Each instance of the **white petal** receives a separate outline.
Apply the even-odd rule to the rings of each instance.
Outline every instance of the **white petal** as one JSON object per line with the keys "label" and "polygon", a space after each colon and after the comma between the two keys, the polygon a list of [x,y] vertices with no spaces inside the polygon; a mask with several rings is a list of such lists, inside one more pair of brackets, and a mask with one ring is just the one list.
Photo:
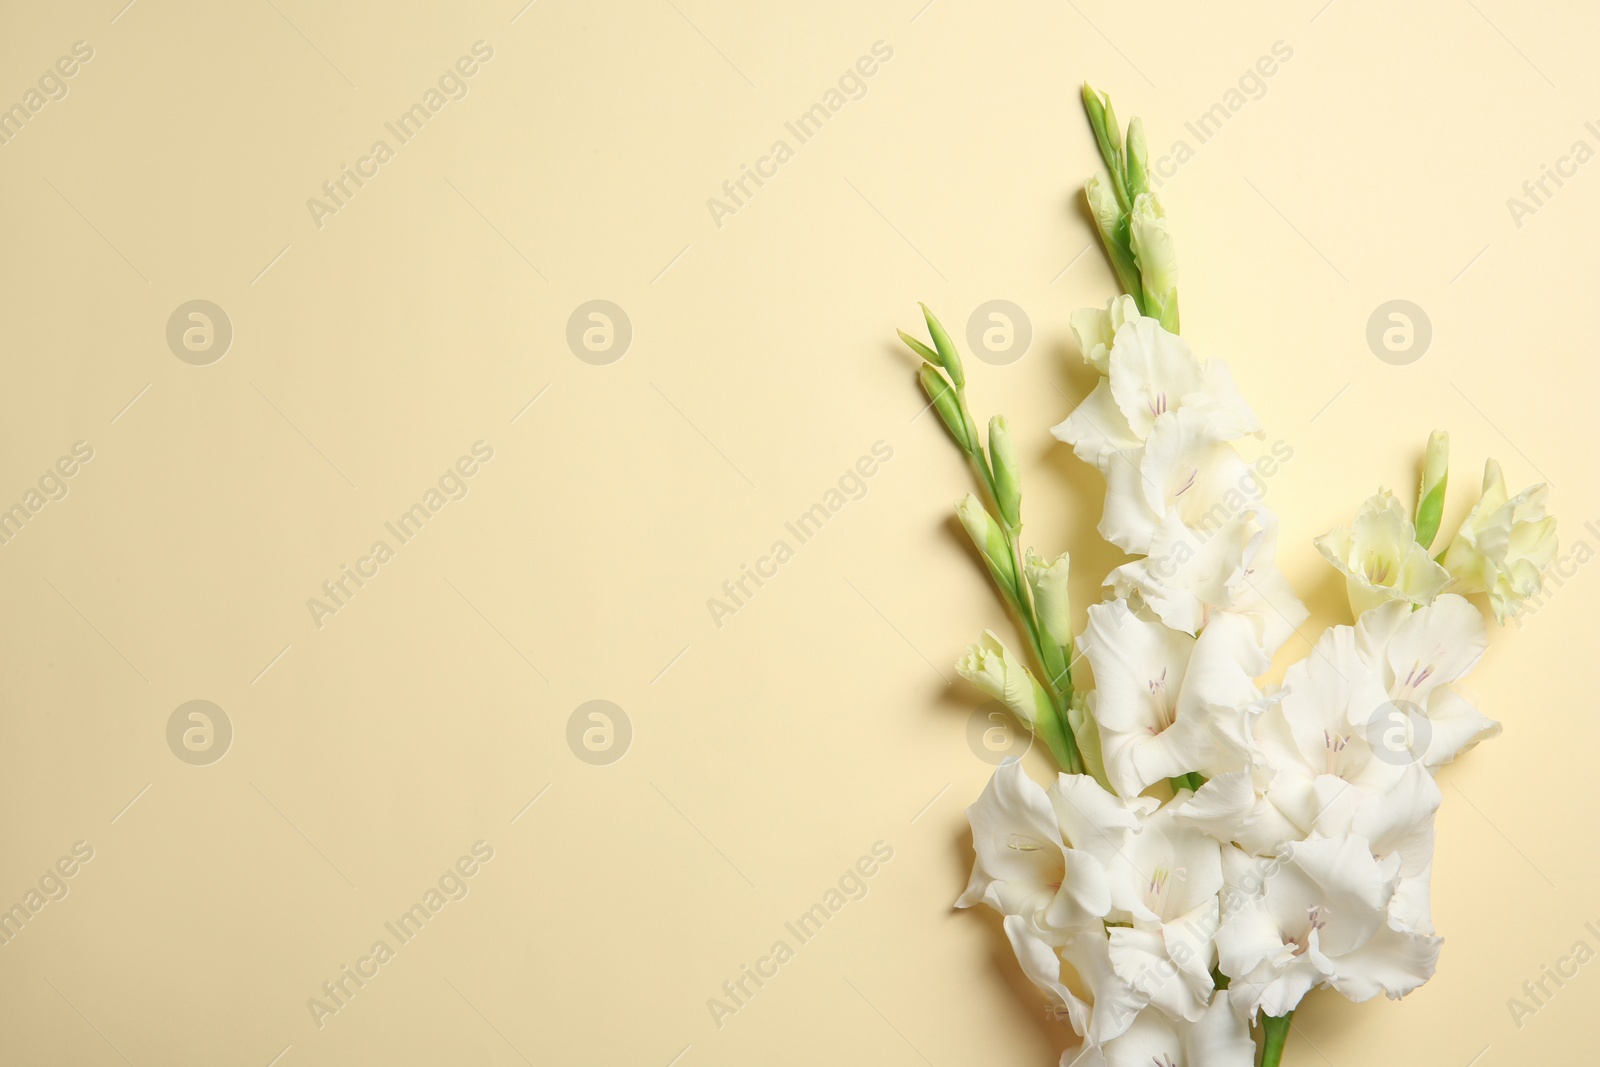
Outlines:
{"label": "white petal", "polygon": [[1133,806],[1108,792],[1089,776],[1061,773],[1048,791],[1061,831],[1068,842],[1075,848],[1093,851],[1103,849],[1113,852],[1120,848],[1123,838],[1139,826],[1138,811],[1147,803],[1153,806],[1154,801],[1144,797]]}
{"label": "white petal", "polygon": [[1116,973],[1151,1004],[1173,1017],[1191,1020],[1198,1019],[1205,1008],[1212,986],[1209,974],[1198,980],[1178,966],[1170,956],[1160,931],[1113,926],[1109,931],[1111,961]]}
{"label": "white petal", "polygon": [[1117,332],[1109,361],[1109,382],[1119,407],[1136,434],[1145,437],[1160,414],[1177,408],[1184,397],[1203,392],[1204,377],[1198,360],[1184,339],[1162,329],[1156,320],[1143,317],[1126,322]]}
{"label": "white petal", "polygon": [[1189,824],[1223,842],[1235,840],[1241,828],[1251,821],[1259,801],[1251,773],[1246,770],[1217,776],[1207,781],[1189,800],[1178,806],[1177,815]]}
{"label": "white petal", "polygon": [[1106,1067],[1149,1067],[1153,1064],[1173,1064],[1177,1067],[1191,1067],[1190,1061],[1184,1061],[1183,1045],[1176,1025],[1157,1010],[1147,1010],[1140,1013],[1122,1036],[1106,1044],[1102,1051]]}
{"label": "white petal", "polygon": [[1065,1015],[1076,1033],[1083,1035],[1089,1031],[1089,1006],[1061,982],[1061,959],[1054,949],[1029,931],[1025,922],[1018,916],[1008,916],[1003,923],[1005,932],[1010,940],[1020,966],[1024,973],[1047,997],[1058,1015]]}
{"label": "white petal", "polygon": [[1499,734],[1502,728],[1500,723],[1483,715],[1459,693],[1453,690],[1441,688],[1434,691],[1423,711],[1431,726],[1431,736],[1423,755],[1423,763],[1430,768],[1435,768],[1451,761],[1480,742]]}
{"label": "white petal", "polygon": [[976,857],[970,882],[956,906],[967,907],[980,902],[993,903],[1003,911],[1032,913],[1043,909],[1054,897],[1065,872],[1065,851],[1053,808],[1045,790],[1023,772],[1019,761],[1009,760],[996,770],[977,801],[967,809]]}
{"label": "white petal", "polygon": [[1075,455],[1082,461],[1096,466],[1104,476],[1113,453],[1139,449],[1144,439],[1135,435],[1112,397],[1110,383],[1102,379],[1066,418],[1051,431],[1056,438],[1073,446]]}
{"label": "white petal", "polygon": [[1402,620],[1387,643],[1386,656],[1392,679],[1390,694],[1393,699],[1424,703],[1434,687],[1463,678],[1477,663],[1487,647],[1487,632],[1481,612],[1462,597],[1448,593]]}
{"label": "white petal", "polygon": [[1432,860],[1434,815],[1442,800],[1440,790],[1430,774],[1419,765],[1413,763],[1398,782],[1384,794],[1372,797],[1356,811],[1350,827],[1353,832],[1366,839],[1373,854],[1379,857],[1397,853],[1402,859],[1400,871],[1403,876],[1415,875],[1429,865]]}
{"label": "white petal", "polygon": [[1123,732],[1166,728],[1173,721],[1178,693],[1195,639],[1131,611],[1124,601],[1093,605],[1088,610],[1088,624],[1079,644],[1091,667],[1098,695],[1096,717],[1103,731]]}
{"label": "white petal", "polygon": [[1383,992],[1392,999],[1398,999],[1424,984],[1435,972],[1442,939],[1434,936],[1405,932],[1386,922],[1361,948],[1338,957],[1334,962],[1335,972],[1330,983],[1349,999],[1360,1002]]}
{"label": "white petal", "polygon": [[1095,1044],[1107,1042],[1124,1033],[1147,1003],[1146,999],[1120,978],[1112,967],[1109,940],[1105,929],[1075,931],[1066,940],[1061,950],[1062,958],[1072,966],[1091,995],[1092,1006],[1086,1039]]}
{"label": "white petal", "polygon": [[1223,973],[1236,977],[1248,975],[1264,964],[1274,966],[1288,954],[1280,929],[1263,902],[1250,900],[1221,922],[1216,939],[1219,965]]}
{"label": "white petal", "polygon": [[1219,990],[1201,1019],[1190,1027],[1185,1035],[1183,1067],[1252,1067],[1256,1053],[1256,1047],[1244,1018],[1232,1008],[1230,991]]}

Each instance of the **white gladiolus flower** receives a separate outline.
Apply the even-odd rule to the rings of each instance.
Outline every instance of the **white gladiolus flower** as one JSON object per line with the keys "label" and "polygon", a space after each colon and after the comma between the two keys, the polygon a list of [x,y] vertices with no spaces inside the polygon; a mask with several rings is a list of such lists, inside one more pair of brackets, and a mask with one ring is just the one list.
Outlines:
{"label": "white gladiolus flower", "polygon": [[1428,768],[1436,768],[1502,730],[1499,723],[1485,717],[1449,684],[1461,680],[1474,668],[1488,646],[1486,628],[1480,612],[1461,596],[1445,593],[1427,607],[1412,612],[1406,604],[1395,602],[1364,614],[1354,629],[1355,647],[1367,669],[1373,673],[1382,692],[1376,697],[1368,696],[1366,707],[1352,709],[1352,721],[1373,740],[1383,739],[1389,750],[1410,751]]}
{"label": "white gladiolus flower", "polygon": [[1206,413],[1186,408],[1155,420],[1141,450],[1117,453],[1106,470],[1107,494],[1098,532],[1110,542],[1132,553],[1149,553],[1156,534],[1169,514],[1177,516],[1187,528],[1196,529],[1222,521],[1254,502],[1257,482],[1248,476],[1249,467],[1232,446],[1214,436],[1215,425]]}
{"label": "white gladiolus flower", "polygon": [[1539,483],[1510,498],[1499,464],[1491,459],[1486,462],[1481,496],[1443,556],[1444,567],[1457,580],[1452,590],[1463,593],[1486,592],[1498,623],[1520,612],[1525,600],[1541,591],[1543,574],[1557,555],[1556,517],[1545,515],[1546,486]]}
{"label": "white gladiolus flower", "polygon": [[1072,330],[1085,360],[1103,375],[1109,374],[1109,355],[1117,332],[1125,322],[1140,317],[1138,305],[1133,296],[1121,295],[1110,300],[1105,308],[1084,308],[1073,313],[1070,320]]}
{"label": "white gladiolus flower", "polygon": [[1264,878],[1260,893],[1249,898],[1223,922],[1216,939],[1221,969],[1232,977],[1230,1000],[1236,1010],[1252,1019],[1260,1012],[1278,1017],[1294,1009],[1310,988],[1327,983],[1352,1000],[1363,1001],[1382,992],[1395,999],[1419,987],[1434,973],[1441,939],[1405,929],[1392,912],[1401,861],[1394,855],[1380,862],[1360,835],[1350,834],[1287,844],[1282,858]]}
{"label": "white gladiolus flower", "polygon": [[1210,972],[1215,960],[1214,940],[1219,920],[1219,893],[1223,885],[1219,842],[1177,819],[1175,812],[1186,794],[1179,793],[1179,799],[1146,817],[1139,828],[1117,841],[1115,857],[1105,857],[1112,893],[1112,919],[1130,924],[1110,927],[1110,957],[1115,973],[1147,1001],[1172,1018],[1196,1021],[1204,1011],[1214,988]]}
{"label": "white gladiolus flower", "polygon": [[1308,657],[1288,668],[1281,699],[1262,715],[1254,730],[1264,766],[1274,772],[1264,794],[1268,804],[1255,835],[1278,841],[1302,838],[1313,831],[1318,814],[1351,788],[1373,795],[1382,795],[1400,780],[1411,757],[1403,748],[1396,754],[1376,752],[1362,726],[1372,709],[1382,705],[1386,696],[1377,676],[1365,666],[1357,652],[1355,628],[1341,625],[1327,630]]}
{"label": "white gladiolus flower", "polygon": [[1268,666],[1247,619],[1221,615],[1197,637],[1172,629],[1118,601],[1090,607],[1088,625],[1079,642],[1097,681],[1089,705],[1099,726],[1103,762],[1111,786],[1122,796],[1134,797],[1155,782],[1196,770],[1211,777],[1244,768],[1249,762],[1251,717],[1260,711],[1264,699],[1251,680]]}
{"label": "white gladiolus flower", "polygon": [[[1126,1031],[1145,1006],[1145,1001],[1115,973],[1110,964],[1109,943],[1105,929],[1084,927],[1065,933],[1058,948],[1031,933],[1019,916],[1008,916],[1002,923],[1024,974],[1044,993],[1056,1017],[1066,1020],[1091,1046],[1113,1040]],[[1063,981],[1063,964],[1075,971],[1089,998],[1078,997]]]}
{"label": "white gladiolus flower", "polygon": [[1164,330],[1154,318],[1140,317],[1126,319],[1116,331],[1107,359],[1107,377],[1096,385],[1087,398],[1051,433],[1073,446],[1080,459],[1096,465],[1104,474],[1116,453],[1142,447],[1162,415],[1180,410],[1203,412],[1208,436],[1214,441],[1229,441],[1260,432],[1256,418],[1239,395],[1226,365],[1216,360],[1203,365],[1184,340]]}
{"label": "white gladiolus flower", "polygon": [[1416,531],[1403,506],[1388,490],[1381,490],[1363,504],[1352,527],[1336,527],[1314,541],[1319,551],[1346,576],[1347,592],[1354,616],[1358,618],[1367,610],[1395,599],[1419,606],[1431,603],[1449,581],[1449,574],[1429,557],[1426,549],[1416,542]]}
{"label": "white gladiolus flower", "polygon": [[[1068,1020],[1079,1034],[1099,1043],[1122,1033],[1145,1002],[1111,967],[1109,941],[1103,920],[1113,910],[1111,883],[1103,864],[1117,853],[1116,845],[1139,827],[1141,815],[1157,807],[1154,799],[1119,800],[1086,776],[1061,774],[1047,791],[1027,777],[1018,761],[1009,760],[996,771],[980,798],[967,810],[977,857],[968,887],[956,903],[959,908],[985,903],[1006,917],[1003,923],[1024,973],[1045,993],[1059,1016]],[[1087,1001],[1071,992],[1060,978],[1063,959],[1075,969],[1091,994]]]}
{"label": "white gladiolus flower", "polygon": [[1189,528],[1175,512],[1167,514],[1153,536],[1147,556],[1113,570],[1106,580],[1116,596],[1128,599],[1134,592],[1167,626],[1196,635],[1217,612],[1250,617],[1262,652],[1270,658],[1309,614],[1275,564],[1277,518],[1265,508],[1254,507],[1221,522],[1216,528]]}
{"label": "white gladiolus flower", "polygon": [[[1063,836],[1052,801],[1047,792],[1024,773],[1018,760],[1009,760],[996,771],[978,800],[967,809],[977,859],[967,888],[955,904],[961,908],[983,902],[1004,915],[1019,917],[1031,934],[1051,944],[1059,944],[1066,933],[1103,917],[1111,908],[1110,884],[1101,862],[1091,853],[1072,846]],[[1135,825],[1136,817],[1117,801],[1094,808],[1097,816],[1107,820],[1106,826],[1086,825],[1082,832],[1087,836]]]}
{"label": "white gladiolus flower", "polygon": [[1147,1009],[1138,1015],[1123,1035],[1102,1045],[1079,1050],[1069,1049],[1061,1056],[1060,1067],[1227,1067],[1251,1067],[1256,1057],[1256,1048],[1244,1017],[1230,1007],[1230,992],[1223,990],[1217,992],[1202,1016],[1195,1022],[1172,1019],[1156,1009]]}

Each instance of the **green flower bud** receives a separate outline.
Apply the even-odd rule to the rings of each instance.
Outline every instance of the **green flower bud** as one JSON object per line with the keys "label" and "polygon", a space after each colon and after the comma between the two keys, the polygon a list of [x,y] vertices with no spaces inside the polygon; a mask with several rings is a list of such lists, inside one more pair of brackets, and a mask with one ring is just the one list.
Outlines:
{"label": "green flower bud", "polygon": [[925,363],[920,367],[919,378],[935,409],[959,447],[970,454],[976,446],[970,436],[956,396],[947,379],[934,366]]}
{"label": "green flower bud", "polygon": [[999,525],[976,497],[970,493],[956,505],[957,513],[973,543],[985,560],[994,579],[1008,599],[1014,600],[1016,587],[1016,571],[1009,544]]}
{"label": "green flower bud", "polygon": [[970,646],[966,654],[955,664],[958,674],[990,697],[1003,702],[1022,724],[1037,733],[1042,722],[1047,723],[1056,717],[1050,696],[1022,662],[1008,650],[992,631],[985,630],[979,643]]}
{"label": "green flower bud", "polygon": [[1120,285],[1139,305],[1141,313],[1145,313],[1144,296],[1138,269],[1128,239],[1128,229],[1115,196],[1096,175],[1085,183],[1085,193],[1090,211]]}
{"label": "green flower bud", "polygon": [[1435,430],[1429,437],[1419,491],[1416,528],[1416,539],[1423,548],[1430,547],[1437,534],[1440,525],[1448,477],[1449,439],[1447,432]]}
{"label": "green flower bud", "polygon": [[1139,195],[1148,191],[1148,169],[1147,150],[1141,118],[1135,117],[1129,123],[1127,137],[1127,154],[1126,159],[1127,185],[1130,196],[1136,199]]}
{"label": "green flower bud", "polygon": [[928,328],[938,354],[940,363],[949,375],[950,380],[957,389],[964,388],[964,374],[962,364],[957,350],[939,321],[925,304],[921,305]]}
{"label": "green flower bud", "polygon": [[955,665],[959,674],[993,699],[999,700],[1044,743],[1063,770],[1076,772],[1081,768],[1076,747],[1066,732],[1052,698],[1016,656],[1012,654],[991,631],[984,630],[980,643],[970,646],[967,654]]}
{"label": "green flower bud", "polygon": [[1107,157],[1110,150],[1106,130],[1105,103],[1098,91],[1094,90],[1088,83],[1084,83],[1081,93],[1084,106],[1103,159]]}
{"label": "green flower bud", "polygon": [[1082,92],[1083,99],[1100,154],[1112,177],[1112,194],[1121,210],[1125,211],[1129,205],[1129,197],[1124,181],[1124,169],[1121,158],[1121,132],[1108,97],[1100,93],[1085,83]]}
{"label": "green flower bud", "polygon": [[1177,264],[1174,246],[1166,227],[1164,212],[1154,194],[1145,192],[1137,198],[1129,218],[1129,243],[1139,274],[1145,315],[1159,319],[1163,327],[1173,333],[1178,332]]}
{"label": "green flower bud", "polygon": [[1034,550],[1028,549],[1024,565],[1025,576],[1033,595],[1036,616],[1041,627],[1052,643],[1060,648],[1070,649],[1073,637],[1070,616],[1070,595],[1068,585],[1070,561],[1069,554],[1064,553],[1047,563]]}
{"label": "green flower bud", "polygon": [[995,415],[989,423],[988,444],[993,473],[995,494],[1001,517],[1008,527],[1014,530],[1020,526],[1020,478],[1015,447],[1004,416]]}
{"label": "green flower bud", "polygon": [[1106,134],[1112,155],[1105,161],[1115,177],[1123,173],[1122,159],[1122,131],[1109,96],[1102,94],[1104,107]]}

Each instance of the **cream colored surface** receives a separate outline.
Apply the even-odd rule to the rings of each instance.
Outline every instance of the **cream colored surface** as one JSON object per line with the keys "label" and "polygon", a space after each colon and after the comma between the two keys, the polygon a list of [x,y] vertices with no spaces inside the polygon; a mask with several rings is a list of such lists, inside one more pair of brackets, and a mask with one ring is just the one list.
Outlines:
{"label": "cream colored surface", "polygon": [[[1094,538],[1102,485],[1045,432],[1087,389],[1067,316],[1114,291],[1075,197],[1098,163],[1075,94],[1087,78],[1146,120],[1154,156],[1181,138],[1196,149],[1162,191],[1180,243],[1185,334],[1228,360],[1269,432],[1295,449],[1269,493],[1284,522],[1279,559],[1323,625],[1344,618],[1339,583],[1309,543],[1382,483],[1408,494],[1427,431],[1449,427],[1457,459],[1448,523],[1464,511],[1485,455],[1499,456],[1513,484],[1549,479],[1565,542],[1597,547],[1595,246],[1600,163],[1582,167],[1517,226],[1505,201],[1583,140],[1596,148],[1596,14],[1576,4],[1305,2],[1216,6],[960,2],[756,6],[700,0],[428,4],[104,0],[5,7],[0,19],[0,104],[19,100],[79,40],[94,54],[0,151],[0,506],[19,502],[79,440],[94,454],[0,551],[4,695],[0,710],[0,907],[18,903],[78,841],[94,853],[0,952],[0,1059],[9,1064],[934,1064],[1053,1064],[1069,1037],[1019,974],[993,916],[952,912],[971,858],[962,811],[990,772],[965,741],[976,698],[949,666],[981,626],[1006,626],[949,515],[969,483],[892,340],[925,298],[960,335],[974,307],[999,297],[1027,310],[1035,340],[1018,363],[968,362],[974,406],[1008,413],[1023,447],[1028,533],[1041,548],[1074,550],[1076,602],[1086,605],[1115,556]],[[1434,906],[1446,943],[1439,977],[1404,1003],[1354,1005],[1317,993],[1297,1016],[1289,1064],[1578,1062],[1591,1050],[1600,968],[1584,967],[1518,1029],[1506,1002],[1600,929],[1593,622],[1600,570],[1583,565],[1523,627],[1500,633],[1473,686],[1506,733],[1443,774]],[[1393,367],[1367,349],[1367,317],[1395,297],[1424,307],[1435,335],[1421,361]],[[592,366],[567,348],[568,316],[592,298],[622,306],[634,335],[620,362]],[[197,367],[168,349],[167,318],[195,298],[220,305],[235,331],[224,359]],[[594,698],[621,706],[634,731],[625,759],[590,766],[566,742],[573,710]],[[173,709],[196,698],[222,707],[235,733],[220,762],[189,765],[166,742]],[[385,930],[481,840],[494,854],[408,944]],[[384,130],[481,40],[493,55],[404,146]],[[480,440],[494,453],[408,544],[385,531]],[[785,930],[881,840],[894,854],[807,944]],[[881,440],[893,454],[805,545],[785,531]],[[878,43],[893,53],[806,144],[785,130]],[[1206,144],[1185,130],[1278,43],[1293,52]],[[783,938],[796,953],[720,1028],[706,1003]],[[382,138],[395,153],[319,228],[306,202]],[[719,628],[706,603],[783,538],[796,552]],[[319,627],[306,603],[382,538],[395,553]],[[794,154],[719,227],[706,203],[782,138]],[[308,1002],[382,940],[394,955],[319,1024]]]}

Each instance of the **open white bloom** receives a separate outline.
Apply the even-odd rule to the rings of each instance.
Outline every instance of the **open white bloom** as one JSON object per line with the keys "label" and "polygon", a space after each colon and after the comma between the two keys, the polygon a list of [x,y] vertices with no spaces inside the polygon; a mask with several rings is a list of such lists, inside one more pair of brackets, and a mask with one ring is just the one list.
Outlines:
{"label": "open white bloom", "polygon": [[[1019,761],[1009,759],[997,769],[977,801],[967,809],[976,858],[967,889],[955,903],[958,908],[984,903],[1006,916],[1018,916],[1029,933],[1049,943],[1060,944],[1066,933],[1106,916],[1111,906],[1110,883],[1101,861],[1094,854],[1075,847],[1064,837],[1051,799],[1043,789],[1023,772]],[[1135,826],[1135,816],[1111,797],[1111,804],[1087,805],[1106,825],[1086,824],[1081,832],[1095,840],[1099,833]]]}
{"label": "open white bloom", "polygon": [[1226,365],[1215,360],[1203,365],[1184,340],[1164,330],[1154,318],[1127,318],[1116,331],[1107,359],[1107,375],[1052,434],[1073,446],[1080,459],[1094,464],[1105,474],[1115,453],[1142,448],[1161,415],[1185,409],[1204,413],[1209,436],[1216,441],[1234,440],[1260,431],[1258,421],[1239,395]]}
{"label": "open white bloom", "polygon": [[[976,838],[985,838],[971,884],[958,905],[982,900],[1007,914],[1004,925],[1025,974],[1045,993],[1055,1011],[1093,1044],[1110,1041],[1126,1030],[1140,1011],[1152,1005],[1173,1019],[1199,1020],[1213,994],[1214,939],[1220,918],[1218,895],[1223,886],[1220,844],[1175,814],[1188,793],[1159,809],[1154,798],[1117,799],[1085,775],[1060,775],[1047,794],[1054,809],[1054,833],[1043,810],[1045,794],[1010,763],[992,781],[983,801],[969,810]],[[1080,882],[1076,895],[1092,887],[1093,900],[1064,905],[1062,897],[1069,883]],[[1064,964],[1075,971],[1088,998],[1072,992],[1062,978]],[[1001,847],[1020,855],[1003,856]]]}
{"label": "open white bloom", "polygon": [[1212,778],[1184,809],[1184,816],[1222,838],[1264,855],[1282,841],[1354,831],[1369,839],[1382,857],[1395,850],[1407,854],[1405,876],[1418,874],[1431,857],[1431,831],[1425,829],[1439,803],[1438,788],[1422,777],[1500,729],[1448,686],[1467,674],[1484,651],[1485,637],[1481,615],[1463,598],[1448,594],[1419,611],[1398,600],[1366,613],[1356,626],[1333,626],[1322,635],[1310,656],[1288,668],[1280,696],[1252,725],[1259,762],[1248,770]]}
{"label": "open white bloom", "polygon": [[1147,556],[1114,569],[1106,580],[1116,596],[1128,599],[1134,592],[1167,626],[1196,635],[1217,612],[1250,617],[1262,653],[1270,658],[1309,614],[1275,563],[1277,520],[1275,514],[1257,505],[1210,526],[1207,515],[1198,528],[1187,525],[1176,512],[1168,513],[1153,536]]}
{"label": "open white bloom", "polygon": [[1295,1008],[1307,990],[1327,983],[1352,1000],[1363,1001],[1381,992],[1395,999],[1424,984],[1436,968],[1440,938],[1409,931],[1392,916],[1400,858],[1375,859],[1366,840],[1355,833],[1291,843],[1264,879],[1260,893],[1247,898],[1222,924],[1217,937],[1220,967],[1232,977],[1230,1000],[1236,1010],[1253,1019],[1259,1011],[1278,1017]]}
{"label": "open white bloom", "polygon": [[1230,992],[1223,990],[1217,992],[1202,1016],[1195,1022],[1172,1019],[1156,1009],[1142,1010],[1123,1035],[1104,1044],[1080,1050],[1070,1049],[1063,1053],[1059,1067],[1250,1067],[1255,1061],[1256,1049],[1244,1017],[1230,1007]]}
{"label": "open white bloom", "polygon": [[1220,919],[1218,894],[1223,886],[1219,843],[1175,815],[1188,793],[1181,791],[1175,800],[1145,818],[1140,826],[1117,843],[1115,856],[1102,857],[1110,878],[1113,908],[1109,920],[1125,924],[1109,928],[1110,957],[1114,972],[1147,1002],[1175,1019],[1198,1020],[1205,1009],[1214,987],[1210,971],[1215,961],[1214,939]]}
{"label": "open white bloom", "polygon": [[1211,777],[1248,766],[1251,717],[1260,711],[1264,700],[1252,680],[1268,665],[1247,618],[1220,615],[1196,638],[1164,625],[1145,611],[1135,612],[1121,600],[1090,606],[1088,625],[1079,642],[1097,681],[1089,705],[1100,728],[1102,758],[1110,785],[1122,796],[1133,797],[1155,782],[1196,770]]}
{"label": "open white bloom", "polygon": [[1364,614],[1354,629],[1355,647],[1363,663],[1374,675],[1382,693],[1368,697],[1366,706],[1352,708],[1352,721],[1373,743],[1402,758],[1415,758],[1430,769],[1448,762],[1501,730],[1500,724],[1482,715],[1464,696],[1449,687],[1472,671],[1487,648],[1487,631],[1481,614],[1470,602],[1455,594],[1443,594],[1427,607],[1412,612],[1407,604],[1395,602]]}
{"label": "open white bloom", "polygon": [[1131,553],[1150,553],[1155,535],[1169,516],[1176,516],[1186,528],[1198,529],[1236,515],[1258,499],[1258,481],[1249,475],[1250,468],[1231,445],[1215,436],[1216,427],[1210,415],[1194,409],[1182,409],[1154,421],[1141,450],[1116,453],[1106,470],[1107,493],[1099,531],[1105,539]]}
{"label": "open white bloom", "polygon": [[1070,320],[1072,330],[1078,342],[1085,361],[1103,375],[1109,374],[1109,355],[1117,332],[1124,322],[1140,317],[1138,305],[1133,297],[1125,294],[1111,299],[1104,308],[1084,308],[1073,313]]}
{"label": "open white bloom", "polygon": [[[1157,802],[1147,797],[1123,802],[1086,776],[1061,774],[1048,791],[1027,777],[1017,760],[1009,760],[996,771],[977,802],[967,809],[977,857],[968,887],[956,903],[961,908],[983,902],[1005,916],[1004,926],[1024,973],[1046,994],[1058,1016],[1067,1019],[1079,1034],[1097,1043],[1121,1034],[1147,1001],[1114,972],[1103,918],[1112,913],[1111,881],[1103,865]],[[1076,971],[1089,996],[1085,1001],[1062,982],[1063,960]]]}
{"label": "open white bloom", "polygon": [[[1082,927],[1064,934],[1057,948],[1030,932],[1021,918],[1009,915],[1002,923],[1024,974],[1044,993],[1055,1016],[1070,1023],[1076,1033],[1092,1046],[1115,1039],[1126,1031],[1147,1003],[1112,970],[1110,959],[1110,945],[1104,927]],[[1064,967],[1071,967],[1088,996],[1085,1000],[1063,982]]]}
{"label": "open white bloom", "polygon": [[1397,498],[1384,488],[1363,504],[1352,527],[1337,527],[1315,540],[1316,546],[1327,559],[1346,576],[1347,591],[1354,617],[1380,604],[1397,599],[1418,606],[1432,602],[1449,580],[1449,574],[1429,557],[1426,549],[1417,543],[1415,527]]}
{"label": "open white bloom", "polygon": [[1481,496],[1443,556],[1444,567],[1456,579],[1455,592],[1486,592],[1498,623],[1520,611],[1526,599],[1540,592],[1543,574],[1557,555],[1556,517],[1546,515],[1547,486],[1539,483],[1510,498],[1499,464],[1491,459],[1486,462]]}
{"label": "open white bloom", "polygon": [[1317,828],[1317,818],[1339,800],[1349,803],[1363,796],[1384,796],[1402,777],[1408,764],[1416,758],[1405,752],[1376,751],[1362,725],[1387,698],[1380,680],[1358,654],[1355,628],[1340,625],[1325,632],[1308,657],[1287,669],[1282,697],[1261,716],[1254,729],[1264,768],[1272,772],[1264,790],[1265,803],[1240,843],[1262,852],[1268,843],[1307,837]]}

